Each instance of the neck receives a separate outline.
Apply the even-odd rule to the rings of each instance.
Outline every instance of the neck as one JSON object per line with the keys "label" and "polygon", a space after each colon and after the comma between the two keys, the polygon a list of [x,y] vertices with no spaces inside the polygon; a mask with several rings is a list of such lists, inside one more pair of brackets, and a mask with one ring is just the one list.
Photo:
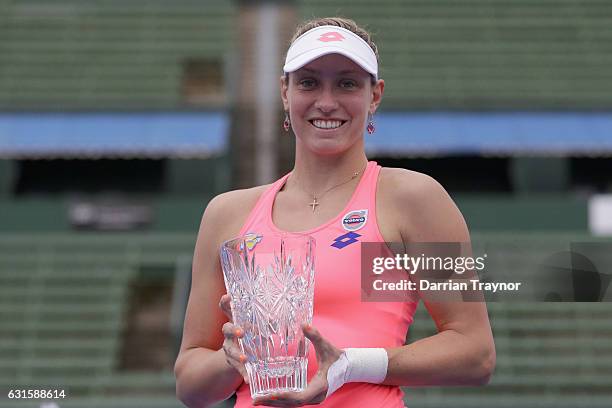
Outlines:
{"label": "neck", "polygon": [[295,165],[292,174],[288,183],[291,184],[299,183],[299,187],[306,192],[317,195],[323,192],[333,186],[348,180],[353,176],[355,172],[360,172],[357,178],[361,177],[367,163],[367,159],[363,149],[356,149],[337,156],[335,155],[325,156],[310,154],[300,154],[299,148],[296,153]]}

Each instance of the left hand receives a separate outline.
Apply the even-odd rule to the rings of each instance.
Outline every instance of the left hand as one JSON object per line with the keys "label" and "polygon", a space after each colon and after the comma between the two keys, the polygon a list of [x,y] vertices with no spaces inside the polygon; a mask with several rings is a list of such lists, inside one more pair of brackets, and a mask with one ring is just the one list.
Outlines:
{"label": "left hand", "polygon": [[313,343],[315,349],[318,366],[318,370],[315,375],[309,382],[307,388],[301,392],[286,392],[268,395],[264,397],[255,398],[253,405],[262,405],[280,407],[294,407],[314,404],[318,404],[325,400],[328,388],[327,375],[329,368],[341,355],[343,351],[336,347],[322,336],[317,329],[309,325],[302,325],[303,334]]}

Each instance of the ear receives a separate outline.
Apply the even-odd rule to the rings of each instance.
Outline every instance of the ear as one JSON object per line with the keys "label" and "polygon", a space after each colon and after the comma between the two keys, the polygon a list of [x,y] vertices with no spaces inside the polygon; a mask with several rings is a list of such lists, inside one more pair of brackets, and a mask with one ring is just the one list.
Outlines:
{"label": "ear", "polygon": [[384,91],[384,86],[385,84],[383,79],[378,79],[372,87],[372,97],[369,108],[370,113],[374,114],[381,102]]}
{"label": "ear", "polygon": [[288,85],[288,80],[286,75],[282,75],[280,78],[280,87],[281,99],[283,103],[283,107],[285,112],[289,112],[289,104],[287,94],[289,83]]}

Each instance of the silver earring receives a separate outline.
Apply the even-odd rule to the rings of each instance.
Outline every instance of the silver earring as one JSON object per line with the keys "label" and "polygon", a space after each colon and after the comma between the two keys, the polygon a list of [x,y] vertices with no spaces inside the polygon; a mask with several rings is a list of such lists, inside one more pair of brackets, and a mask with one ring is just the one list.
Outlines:
{"label": "silver earring", "polygon": [[367,130],[368,134],[373,134],[375,131],[375,125],[373,115],[371,112],[368,115],[368,121]]}
{"label": "silver earring", "polygon": [[288,112],[285,112],[285,118],[283,123],[283,127],[286,132],[288,132],[290,128],[291,124]]}

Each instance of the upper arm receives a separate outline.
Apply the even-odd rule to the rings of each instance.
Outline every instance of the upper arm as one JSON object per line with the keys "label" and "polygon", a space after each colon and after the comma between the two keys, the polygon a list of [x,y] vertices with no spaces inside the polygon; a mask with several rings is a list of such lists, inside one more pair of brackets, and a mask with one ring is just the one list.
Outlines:
{"label": "upper arm", "polygon": [[243,224],[258,198],[262,188],[232,191],[220,195],[211,200],[203,214],[195,247],[192,266],[192,278],[191,287],[184,324],[181,351],[191,348],[200,347],[216,350],[221,347],[223,339],[221,328],[227,319],[219,307],[219,301],[222,295],[226,292],[220,260],[219,251],[222,243],[238,235]]}
{"label": "upper arm", "polygon": [[403,209],[409,208],[409,212],[402,214],[401,230],[403,239],[412,242],[469,242],[470,238],[467,225],[460,211],[444,188],[432,177],[418,173],[412,172],[409,176],[405,175],[399,183],[396,200]]}
{"label": "upper arm", "polygon": [[[467,225],[460,211],[444,188],[435,179],[422,174],[411,172],[398,176],[395,200],[403,213],[397,214],[400,218],[400,232],[405,244],[442,242],[449,243],[462,243],[460,256],[472,256],[470,245],[470,237]],[[433,319],[439,332],[446,330],[453,330],[482,342],[489,346],[493,344],[491,330],[485,303],[477,301],[470,302],[452,301],[430,301],[424,298],[423,302]]]}
{"label": "upper arm", "polygon": [[212,349],[218,349],[222,342],[222,336],[219,328],[226,320],[218,305],[219,299],[225,292],[223,278],[218,251],[226,233],[221,222],[223,216],[225,196],[221,195],[214,198],[208,205],[202,217],[195,247],[192,265],[192,278],[190,294],[185,317],[181,350],[196,347],[202,347]]}

